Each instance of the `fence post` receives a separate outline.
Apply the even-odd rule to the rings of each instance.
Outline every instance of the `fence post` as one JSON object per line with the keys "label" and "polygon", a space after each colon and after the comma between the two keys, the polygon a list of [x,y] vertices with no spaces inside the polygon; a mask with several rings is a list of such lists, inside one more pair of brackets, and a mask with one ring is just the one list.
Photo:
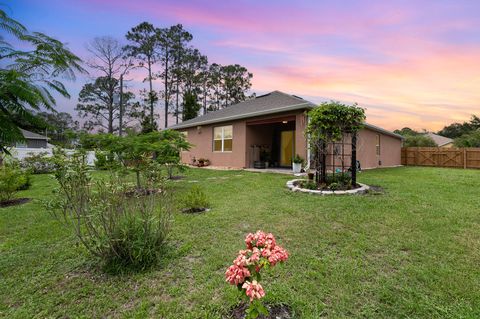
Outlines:
{"label": "fence post", "polygon": [[467,153],[466,148],[463,148],[463,159],[464,169],[468,168],[467,167]]}

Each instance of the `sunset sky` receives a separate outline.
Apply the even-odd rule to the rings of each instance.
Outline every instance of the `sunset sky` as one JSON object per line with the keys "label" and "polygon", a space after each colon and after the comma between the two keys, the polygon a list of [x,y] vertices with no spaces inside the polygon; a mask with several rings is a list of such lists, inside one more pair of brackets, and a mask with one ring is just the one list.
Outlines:
{"label": "sunset sky", "polygon": [[[278,90],[301,96],[313,102],[319,102],[332,99],[348,103],[356,102],[367,109],[367,122],[392,129],[408,126],[418,129],[438,130],[450,122],[467,120],[473,113],[480,114],[480,1],[467,0],[377,1],[286,1],[282,0],[266,1],[221,1],[85,0],[81,1],[51,0],[16,0],[3,2],[2,9],[33,31],[44,32],[68,44],[69,48],[83,58],[87,59],[86,44],[96,36],[110,35],[122,40],[129,29],[142,21],[148,21],[161,28],[180,23],[195,36],[192,44],[209,57],[209,61],[224,64],[239,63],[254,73],[252,91],[259,93]],[[73,113],[79,89],[88,79],[80,76],[75,83],[67,83],[72,95],[72,100],[58,99],[58,109]],[[139,81],[131,85],[137,89],[147,86]],[[155,89],[161,89],[158,81]]]}

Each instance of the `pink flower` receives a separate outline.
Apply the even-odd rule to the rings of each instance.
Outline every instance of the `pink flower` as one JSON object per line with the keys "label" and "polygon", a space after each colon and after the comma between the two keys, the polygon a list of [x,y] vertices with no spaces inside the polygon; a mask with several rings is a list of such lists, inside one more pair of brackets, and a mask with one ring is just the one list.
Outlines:
{"label": "pink flower", "polygon": [[256,239],[255,240],[255,235],[253,233],[249,233],[249,235],[248,233],[245,239],[245,242],[247,246],[248,249],[252,249],[253,247],[253,243]]}
{"label": "pink flower", "polygon": [[271,254],[268,258],[268,260],[271,265],[271,266],[275,266],[276,263],[286,261],[288,258],[288,253],[286,250],[279,246],[275,246],[273,250],[272,249]]}
{"label": "pink flower", "polygon": [[265,293],[262,286],[255,280],[251,281],[253,282],[246,281],[242,286],[243,289],[246,289],[246,294],[249,298],[250,296],[250,301],[252,301],[255,299],[259,299],[265,296]]}
{"label": "pink flower", "polygon": [[246,278],[250,277],[250,273],[248,269],[247,268],[235,265],[231,265],[227,270],[225,274],[226,278],[226,281],[233,285],[238,285],[244,282]]}
{"label": "pink flower", "polygon": [[238,255],[236,259],[233,262],[233,264],[239,266],[239,267],[243,267],[247,266],[248,262],[247,257],[246,258],[248,250],[241,250]]}

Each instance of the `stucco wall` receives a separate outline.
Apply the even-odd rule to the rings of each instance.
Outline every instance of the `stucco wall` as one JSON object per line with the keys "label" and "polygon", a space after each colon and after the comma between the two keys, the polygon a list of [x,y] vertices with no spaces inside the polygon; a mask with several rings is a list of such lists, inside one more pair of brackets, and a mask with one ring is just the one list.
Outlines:
{"label": "stucco wall", "polygon": [[[207,125],[179,130],[187,133],[187,139],[194,146],[188,151],[184,151],[181,155],[183,163],[190,164],[193,158],[205,158],[210,160],[212,166],[218,166],[241,168],[245,166],[246,148],[245,141],[245,121],[238,121],[234,122],[228,122],[212,125]],[[233,126],[233,137],[232,152],[213,152],[213,127],[231,125]]]}
{"label": "stucco wall", "polygon": [[[357,142],[357,158],[360,162],[363,169],[370,168],[396,166],[401,165],[401,139],[366,128],[359,131]],[[380,134],[380,156],[376,156],[376,135]],[[379,163],[380,160],[381,166]]]}
{"label": "stucco wall", "polygon": [[[249,126],[246,122],[276,118],[280,118],[293,116],[295,118],[296,132],[295,138],[296,148],[296,152],[306,159],[306,139],[304,135],[304,130],[306,126],[305,116],[303,111],[298,112],[293,112],[282,113],[274,115],[251,118],[244,120],[207,125],[185,129],[180,129],[180,131],[187,132],[187,139],[194,146],[188,151],[184,151],[181,156],[183,163],[190,164],[193,158],[206,158],[210,160],[212,166],[220,166],[238,168],[249,167],[251,152],[251,145],[256,145],[271,144],[272,128],[267,125],[262,129],[262,125]],[[233,141],[232,152],[213,152],[213,127],[231,125],[233,126]]]}
{"label": "stucco wall", "polygon": [[[189,164],[193,158],[206,158],[210,160],[212,166],[218,166],[240,168],[249,167],[251,154],[251,145],[258,145],[271,144],[271,128],[267,125],[262,128],[261,124],[252,126],[248,125],[246,120],[238,120],[240,121],[228,122],[211,125],[206,125],[180,130],[187,132],[189,142],[194,145],[190,151],[182,152],[182,162]],[[396,166],[401,164],[401,139],[366,128],[359,131],[357,142],[357,158],[361,163],[362,169],[370,168]],[[296,129],[295,142],[295,152],[304,158],[307,158],[307,141],[304,132],[307,124],[306,117],[303,111],[301,112],[281,114],[248,119],[248,122],[276,117],[287,116],[294,116]],[[213,152],[213,127],[226,125],[233,125],[233,146],[231,152]],[[380,133],[380,156],[376,156],[376,135]],[[344,153],[350,153],[350,149],[346,148]]]}

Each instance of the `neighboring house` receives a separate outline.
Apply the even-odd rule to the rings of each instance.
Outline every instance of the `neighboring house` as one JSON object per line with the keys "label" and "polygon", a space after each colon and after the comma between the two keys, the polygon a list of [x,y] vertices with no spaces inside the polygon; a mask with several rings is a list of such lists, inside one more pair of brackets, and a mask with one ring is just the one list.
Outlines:
{"label": "neighboring house", "polygon": [[439,147],[450,148],[454,146],[453,144],[454,140],[434,133],[429,132],[425,134],[425,135],[429,136],[437,145]]}
{"label": "neighboring house", "polygon": [[[291,167],[292,157],[297,154],[304,158],[310,158],[310,152],[307,139],[304,133],[308,120],[305,112],[317,106],[297,96],[275,91],[269,93],[181,123],[170,127],[176,130],[182,131],[193,146],[189,151],[182,152],[182,162],[191,163],[193,159],[205,158],[210,160],[212,166],[217,166],[237,168],[248,168],[253,167],[255,161],[259,161],[263,151],[268,151],[268,160],[271,166],[282,167]],[[401,164],[401,152],[402,136],[367,123],[364,128],[359,132],[357,140],[357,158],[363,168],[368,168],[396,166]]]}
{"label": "neighboring house", "polygon": [[20,141],[15,144],[15,147],[20,148],[49,148],[49,146],[48,142],[49,138],[43,135],[42,135],[22,129],[20,129],[23,135],[25,140],[24,141]]}

